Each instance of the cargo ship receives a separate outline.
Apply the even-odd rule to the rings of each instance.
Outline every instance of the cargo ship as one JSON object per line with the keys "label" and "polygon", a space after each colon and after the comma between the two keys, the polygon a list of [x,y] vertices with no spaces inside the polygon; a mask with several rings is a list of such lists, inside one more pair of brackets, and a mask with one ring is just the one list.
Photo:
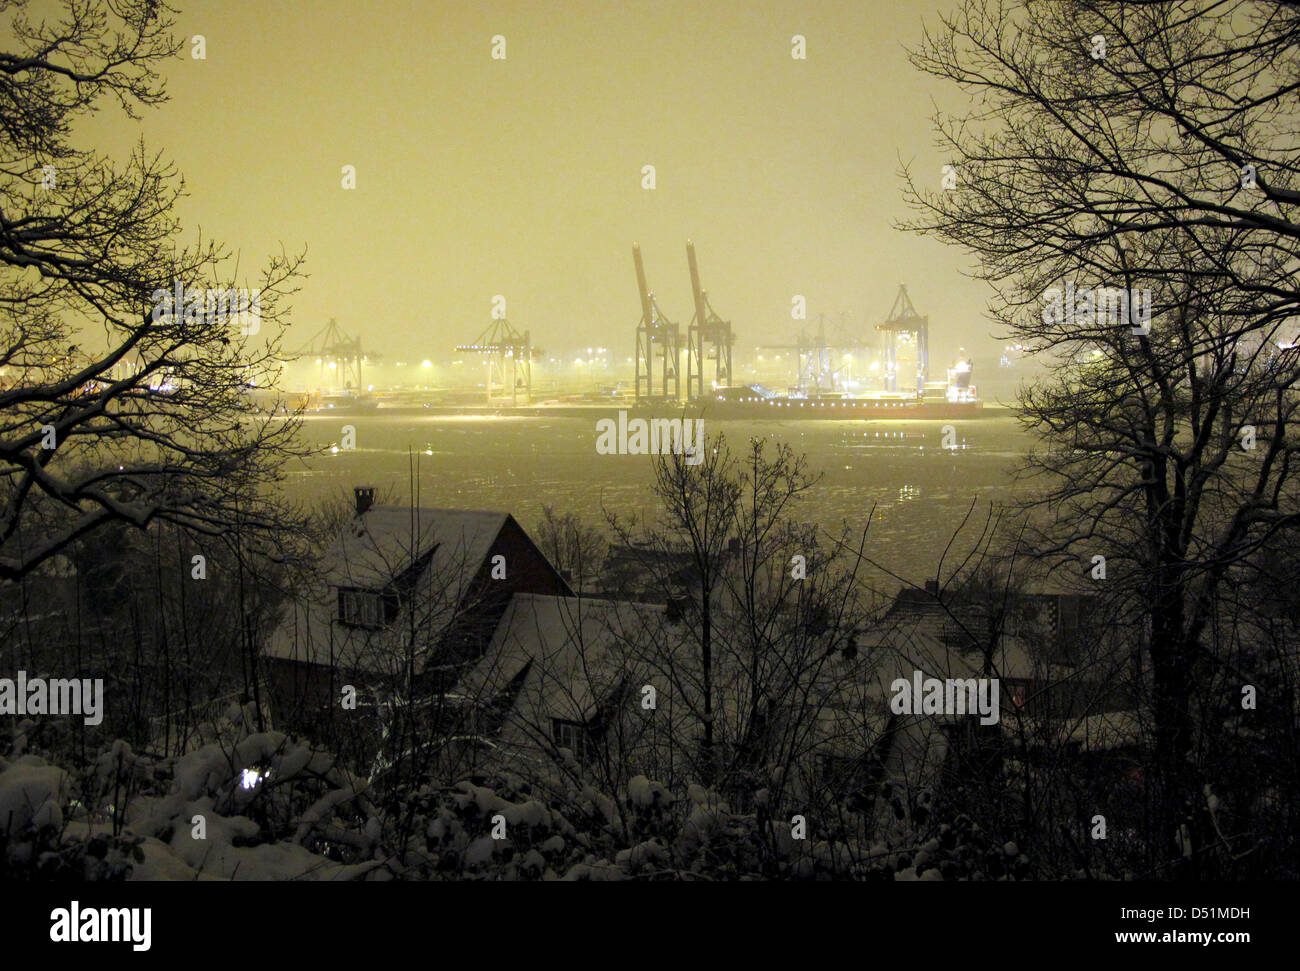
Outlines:
{"label": "cargo ship", "polygon": [[981,416],[983,405],[971,380],[972,366],[970,360],[960,359],[948,372],[948,381],[925,383],[917,392],[872,392],[857,394],[846,392],[806,392],[796,387],[784,396],[756,384],[715,389],[711,396],[697,397],[691,404],[710,417],[718,419],[799,419],[838,420],[967,419]]}
{"label": "cargo ship", "polygon": [[712,419],[841,420],[969,419],[981,416],[984,403],[974,397],[952,400],[897,393],[855,395],[836,393],[801,395],[777,395],[755,384],[736,388],[719,389],[711,398],[694,400],[692,407]]}
{"label": "cargo ship", "polygon": [[984,417],[984,404],[969,381],[969,364],[962,362],[950,372],[950,382],[927,385],[919,392],[804,392],[795,387],[783,395],[758,384],[717,388],[686,401],[661,396],[637,398],[628,390],[568,396],[531,404],[471,403],[443,395],[437,400],[421,400],[419,395],[315,396],[306,409],[308,413],[352,413],[368,411],[419,413],[430,415],[568,417],[604,417],[619,410],[655,417],[703,417],[712,420],[963,420]]}

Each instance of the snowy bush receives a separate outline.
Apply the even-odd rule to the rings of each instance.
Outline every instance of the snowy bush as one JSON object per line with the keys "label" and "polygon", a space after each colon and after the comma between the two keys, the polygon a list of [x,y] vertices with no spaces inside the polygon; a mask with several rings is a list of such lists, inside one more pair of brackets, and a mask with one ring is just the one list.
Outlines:
{"label": "snowy bush", "polygon": [[378,811],[365,784],[337,766],[334,757],[284,735],[253,730],[251,708],[232,707],[212,742],[191,753],[162,760],[139,754],[123,741],[111,742],[75,771],[29,751],[31,738],[20,725],[0,763],[0,876],[15,879],[163,879],[646,880],[657,881],[1025,879],[1036,873],[1015,844],[996,840],[964,816],[942,824],[934,811],[911,812],[909,828],[893,831],[892,843],[863,844],[851,834],[864,832],[866,819],[846,808],[832,830],[813,817],[798,828],[769,795],[753,800],[754,812],[737,812],[716,792],[697,784],[678,792],[644,776],[634,776],[617,792],[607,793],[567,776],[527,779],[504,774],[390,795],[384,815]]}
{"label": "snowy bush", "polygon": [[192,753],[157,760],[135,753],[125,742],[115,741],[76,772],[49,764],[38,755],[22,754],[29,740],[22,728],[14,734],[7,759],[0,759],[0,836],[5,842],[5,865],[37,878],[70,875],[79,870],[81,879],[354,879],[380,873],[385,859],[378,846],[383,829],[366,796],[366,786],[335,765],[335,758],[276,732],[251,732],[251,710],[235,705],[227,715],[217,740]]}

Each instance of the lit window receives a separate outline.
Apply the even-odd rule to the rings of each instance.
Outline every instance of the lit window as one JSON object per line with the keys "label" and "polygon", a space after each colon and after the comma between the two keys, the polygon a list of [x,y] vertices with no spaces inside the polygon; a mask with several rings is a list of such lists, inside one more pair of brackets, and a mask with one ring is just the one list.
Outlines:
{"label": "lit window", "polygon": [[385,618],[385,607],[383,594],[369,591],[341,589],[339,593],[339,618],[342,623],[351,626],[377,628],[383,626]]}

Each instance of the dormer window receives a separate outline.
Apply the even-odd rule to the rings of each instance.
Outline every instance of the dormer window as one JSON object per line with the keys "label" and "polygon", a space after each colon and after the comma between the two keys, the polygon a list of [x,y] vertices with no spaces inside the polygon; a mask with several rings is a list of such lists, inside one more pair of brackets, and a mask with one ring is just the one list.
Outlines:
{"label": "dormer window", "polygon": [[568,748],[579,762],[584,761],[588,755],[590,742],[590,733],[587,726],[581,722],[552,718],[553,739],[557,748]]}
{"label": "dormer window", "polygon": [[375,629],[382,628],[396,615],[396,597],[381,592],[352,588],[340,588],[338,592],[338,620],[348,626]]}

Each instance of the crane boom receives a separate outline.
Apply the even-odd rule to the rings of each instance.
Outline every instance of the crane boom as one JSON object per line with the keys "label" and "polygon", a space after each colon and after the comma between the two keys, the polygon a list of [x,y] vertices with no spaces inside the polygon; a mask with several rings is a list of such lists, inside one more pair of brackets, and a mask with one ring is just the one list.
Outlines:
{"label": "crane boom", "polygon": [[693,242],[688,240],[686,246],[697,323],[702,327],[707,321],[707,310],[704,295],[700,283],[696,256]]}
{"label": "crane boom", "polygon": [[636,272],[639,296],[643,313],[643,321],[648,325],[653,323],[652,304],[647,284],[639,245],[633,243],[633,253]]}

